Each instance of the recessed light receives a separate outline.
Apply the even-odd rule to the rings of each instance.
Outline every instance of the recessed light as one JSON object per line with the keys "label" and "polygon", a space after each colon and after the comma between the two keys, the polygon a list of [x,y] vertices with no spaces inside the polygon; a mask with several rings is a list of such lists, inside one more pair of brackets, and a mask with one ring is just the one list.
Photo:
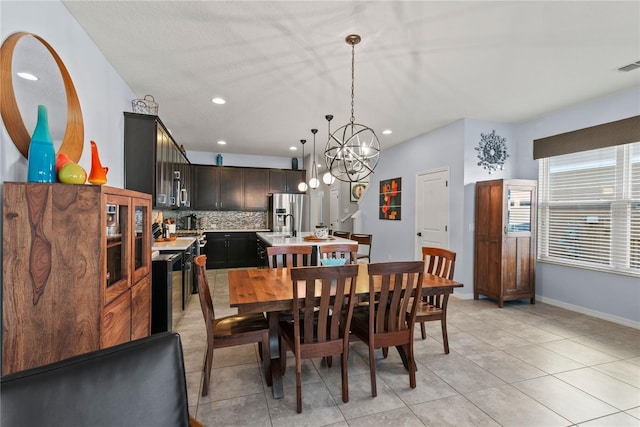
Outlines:
{"label": "recessed light", "polygon": [[386,135],[391,134],[392,134],[392,130],[388,129],[384,129],[382,133]]}
{"label": "recessed light", "polygon": [[288,148],[290,149],[288,150],[295,151],[297,150],[297,147],[295,146],[292,146]]}
{"label": "recessed light", "polygon": [[17,75],[22,78],[26,80],[29,80],[34,81],[38,80],[38,77],[30,73],[24,72],[18,72]]}
{"label": "recessed light", "polygon": [[218,104],[221,105],[226,103],[226,102],[223,98],[217,97],[216,97],[212,99],[212,101],[214,104]]}
{"label": "recessed light", "polygon": [[227,142],[223,140],[219,140],[218,142],[217,140],[217,144],[222,145],[226,145],[227,143]]}

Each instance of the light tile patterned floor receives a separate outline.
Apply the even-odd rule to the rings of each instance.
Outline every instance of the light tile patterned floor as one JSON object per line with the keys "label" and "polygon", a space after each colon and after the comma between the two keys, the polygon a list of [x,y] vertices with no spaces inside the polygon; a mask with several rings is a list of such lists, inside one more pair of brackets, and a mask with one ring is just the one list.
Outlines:
{"label": "light tile patterned floor", "polygon": [[[530,305],[527,300],[506,303],[501,310],[494,301],[450,299],[448,318],[450,355],[443,354],[439,322],[428,322],[428,338],[421,341],[419,329],[416,334],[417,389],[410,389],[408,376],[396,351],[390,348],[388,359],[376,360],[378,395],[371,398],[367,347],[361,343],[352,343],[349,362],[349,403],[342,403],[339,358],[330,369],[321,360],[305,361],[303,365],[303,414],[297,414],[295,408],[295,376],[293,355],[289,354],[287,372],[284,378],[285,398],[276,400],[264,382],[256,345],[216,350],[209,395],[201,398],[202,368],[206,339],[203,319],[197,295],[192,295],[184,317],[177,327],[183,342],[191,414],[208,426],[463,426],[640,426],[640,331],[541,303]],[[228,270],[209,270],[207,274],[212,291],[217,317],[236,313],[228,304]]]}

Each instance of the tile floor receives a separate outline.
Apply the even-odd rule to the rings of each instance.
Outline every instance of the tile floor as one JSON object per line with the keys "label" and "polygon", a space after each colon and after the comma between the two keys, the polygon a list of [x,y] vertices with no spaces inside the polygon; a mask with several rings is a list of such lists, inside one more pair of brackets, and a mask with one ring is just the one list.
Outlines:
{"label": "tile floor", "polygon": [[[408,376],[395,349],[390,349],[388,359],[376,359],[378,397],[371,398],[367,347],[361,343],[352,343],[349,361],[349,381],[350,401],[345,404],[341,399],[339,358],[330,370],[321,360],[305,361],[303,365],[303,414],[297,414],[295,408],[295,363],[290,353],[284,378],[285,398],[275,400],[262,375],[256,345],[216,350],[209,395],[201,398],[202,366],[206,341],[204,324],[197,295],[193,295],[184,317],[177,327],[183,342],[191,414],[207,426],[484,426],[640,426],[640,331],[542,303],[531,305],[526,300],[507,303],[502,310],[491,300],[474,301],[451,298],[448,316],[450,355],[445,355],[442,348],[439,321],[427,323],[428,338],[423,341],[416,331],[415,351],[418,368],[416,389],[410,389]],[[228,270],[208,270],[217,317],[235,313],[228,305]]]}

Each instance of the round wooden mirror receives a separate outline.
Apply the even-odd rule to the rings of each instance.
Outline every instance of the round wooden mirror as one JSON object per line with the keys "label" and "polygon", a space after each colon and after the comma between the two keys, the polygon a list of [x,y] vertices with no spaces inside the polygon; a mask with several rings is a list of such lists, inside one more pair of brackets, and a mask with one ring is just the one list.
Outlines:
{"label": "round wooden mirror", "polygon": [[18,103],[13,78],[14,74],[13,65],[14,55],[20,40],[26,37],[32,37],[44,46],[55,62],[64,86],[64,92],[66,96],[66,124],[63,137],[58,151],[67,154],[71,160],[78,162],[82,154],[84,139],[83,119],[79,101],[72,81],[66,67],[53,48],[42,38],[34,34],[26,32],[19,32],[11,35],[5,40],[0,49],[0,112],[7,132],[22,155],[26,158],[31,138],[30,134],[25,125]]}

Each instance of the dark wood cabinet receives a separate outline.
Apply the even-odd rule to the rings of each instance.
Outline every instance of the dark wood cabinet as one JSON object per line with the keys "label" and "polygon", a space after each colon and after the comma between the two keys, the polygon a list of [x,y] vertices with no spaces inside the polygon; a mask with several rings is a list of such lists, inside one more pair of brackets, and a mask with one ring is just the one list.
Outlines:
{"label": "dark wood cabinet", "polygon": [[503,307],[504,301],[530,298],[532,305],[535,301],[535,264],[536,242],[537,186],[535,181],[527,180],[491,180],[477,183],[475,201],[475,240],[474,273],[474,298],[478,299],[480,294],[498,300],[498,306]]}
{"label": "dark wood cabinet", "polygon": [[306,171],[301,170],[273,169],[269,169],[269,192],[274,193],[304,193],[298,190],[298,184],[306,180]]}
{"label": "dark wood cabinet", "polygon": [[125,112],[124,135],[124,184],[125,188],[153,195],[153,207],[158,208],[190,208],[193,194],[190,163],[158,116]]}
{"label": "dark wood cabinet", "polygon": [[244,199],[243,190],[243,172],[242,168],[235,168],[204,165],[193,165],[195,185],[195,208],[199,210],[211,210],[242,211]]}
{"label": "dark wood cabinet", "polygon": [[243,267],[252,267],[257,266],[256,239],[256,232],[206,232],[207,248],[207,269]]}
{"label": "dark wood cabinet", "polygon": [[266,211],[268,208],[268,200],[267,195],[268,191],[269,169],[247,168],[244,171],[244,211]]}

